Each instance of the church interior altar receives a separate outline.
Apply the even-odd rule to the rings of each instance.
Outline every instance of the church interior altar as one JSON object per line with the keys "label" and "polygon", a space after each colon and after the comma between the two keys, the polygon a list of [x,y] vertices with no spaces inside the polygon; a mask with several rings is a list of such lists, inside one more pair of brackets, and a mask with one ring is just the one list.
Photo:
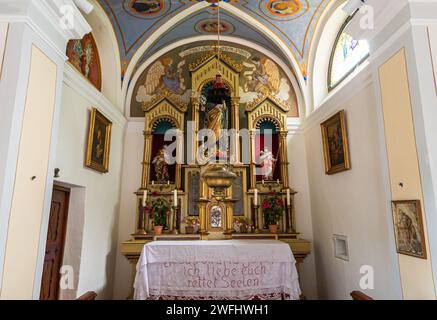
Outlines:
{"label": "church interior altar", "polygon": [[[132,263],[132,288],[144,246],[161,242],[193,241],[193,246],[206,240],[227,240],[260,243],[259,241],[276,241],[291,249],[299,266],[311,251],[311,243],[301,238],[296,226],[295,199],[297,191],[292,188],[289,171],[287,118],[296,115],[296,106],[291,92],[287,92],[288,100],[280,99],[281,89],[279,84],[287,81],[283,71],[272,61],[267,58],[254,57],[248,62],[241,61],[241,51],[209,44],[190,58],[190,63],[180,62],[176,71],[171,55],[158,61],[145,72],[145,89],[150,95],[141,105],[141,110],[144,114],[144,139],[141,182],[139,189],[135,191],[136,204],[135,227],[131,239],[122,243],[121,253]],[[186,78],[191,78],[190,100],[184,100],[183,93],[187,87]],[[159,64],[163,67],[161,75],[154,75]],[[253,70],[246,71],[248,64]]]}

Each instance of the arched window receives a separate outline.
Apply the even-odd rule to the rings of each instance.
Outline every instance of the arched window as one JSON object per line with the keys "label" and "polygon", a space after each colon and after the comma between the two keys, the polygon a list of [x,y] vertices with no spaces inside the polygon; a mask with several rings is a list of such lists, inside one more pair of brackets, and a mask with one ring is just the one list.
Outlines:
{"label": "arched window", "polygon": [[369,49],[368,42],[364,40],[354,40],[345,30],[352,19],[354,15],[349,17],[343,25],[336,39],[331,56],[330,60],[328,76],[328,88],[330,92],[333,89],[352,73],[356,68],[368,58],[369,54]]}

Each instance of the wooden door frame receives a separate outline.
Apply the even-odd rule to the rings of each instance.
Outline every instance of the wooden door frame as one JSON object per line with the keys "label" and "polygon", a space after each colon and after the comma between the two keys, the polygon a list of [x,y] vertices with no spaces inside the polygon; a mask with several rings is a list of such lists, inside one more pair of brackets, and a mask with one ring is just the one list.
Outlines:
{"label": "wooden door frame", "polygon": [[[52,193],[51,200],[51,204],[53,200],[53,194],[55,190],[67,193],[68,197],[66,205],[66,216],[65,221],[62,232],[62,244],[60,252],[59,251],[60,257],[60,264],[61,268],[63,265],[64,256],[66,241],[67,230],[70,205],[71,195],[71,188],[66,187],[56,183],[54,183]],[[43,281],[45,280],[41,277],[40,295],[43,285]],[[60,290],[59,286],[56,299],[59,300]],[[46,250],[47,246],[47,237],[46,235],[46,240],[44,250]],[[47,230],[48,230],[50,221],[50,215],[49,218],[47,226]],[[59,273],[59,271],[57,274],[60,280]],[[45,254],[44,256],[44,261],[45,259]],[[43,266],[43,270],[44,272],[44,268]],[[58,282],[59,284],[59,279]]]}

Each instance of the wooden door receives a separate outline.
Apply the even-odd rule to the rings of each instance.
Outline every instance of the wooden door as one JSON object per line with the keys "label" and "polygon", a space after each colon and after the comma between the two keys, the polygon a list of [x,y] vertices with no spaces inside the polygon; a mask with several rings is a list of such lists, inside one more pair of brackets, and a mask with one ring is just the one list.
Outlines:
{"label": "wooden door", "polygon": [[69,190],[58,186],[54,186],[52,198],[50,215],[48,229],[45,256],[40,297],[41,300],[57,300],[59,295],[60,267],[61,269],[62,264],[64,249],[68,210],[70,192]]}

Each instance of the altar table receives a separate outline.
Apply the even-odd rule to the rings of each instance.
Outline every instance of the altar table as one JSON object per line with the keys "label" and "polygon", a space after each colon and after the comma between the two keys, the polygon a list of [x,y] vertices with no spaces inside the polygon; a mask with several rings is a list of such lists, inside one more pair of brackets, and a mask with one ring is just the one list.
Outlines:
{"label": "altar table", "polygon": [[301,294],[296,267],[296,261],[288,244],[279,241],[269,240],[227,240],[213,241],[156,241],[145,245],[138,263],[136,276],[134,284],[136,300],[159,299],[230,300],[248,300],[257,299],[264,300],[285,299],[298,300]]}

